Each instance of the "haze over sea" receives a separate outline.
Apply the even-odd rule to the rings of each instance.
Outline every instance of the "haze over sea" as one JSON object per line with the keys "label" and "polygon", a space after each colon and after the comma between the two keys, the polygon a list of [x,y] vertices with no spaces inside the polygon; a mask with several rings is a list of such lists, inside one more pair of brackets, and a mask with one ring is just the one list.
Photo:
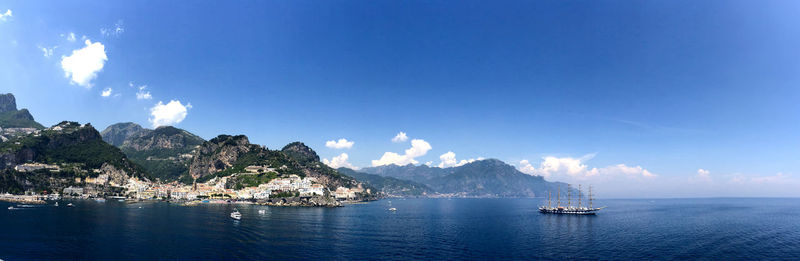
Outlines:
{"label": "haze over sea", "polygon": [[[9,260],[35,259],[101,259],[105,260],[204,259],[423,259],[430,260],[453,259],[636,259],[640,260],[693,259],[771,259],[800,260],[800,218],[799,199],[755,198],[715,198],[711,199],[640,199],[598,200],[595,206],[609,206],[596,216],[566,216],[539,214],[536,209],[542,199],[392,199],[338,208],[286,208],[246,205],[206,204],[190,207],[160,202],[128,204],[117,202],[74,201],[76,207],[37,206],[18,210],[5,210],[11,203],[1,203],[0,221],[4,226],[0,242],[0,259]],[[234,221],[227,216],[236,207],[243,213],[242,221]],[[396,212],[388,211],[390,207],[398,208]]]}

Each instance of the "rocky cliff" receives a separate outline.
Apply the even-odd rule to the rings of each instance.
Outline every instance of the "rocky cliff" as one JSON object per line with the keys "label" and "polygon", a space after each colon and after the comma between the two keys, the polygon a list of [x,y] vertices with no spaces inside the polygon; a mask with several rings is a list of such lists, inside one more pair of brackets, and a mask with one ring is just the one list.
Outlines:
{"label": "rocky cliff", "polygon": [[[344,175],[320,162],[319,157],[313,150],[302,143],[296,142],[289,144],[282,150],[270,150],[262,146],[250,144],[246,136],[241,135],[237,136],[221,135],[202,144],[196,151],[192,162],[189,168],[189,174],[199,182],[203,182],[215,177],[222,177],[244,172],[244,168],[248,166],[266,166],[275,170],[279,177],[287,177],[293,174],[303,177],[312,177],[332,191],[340,187],[354,188],[360,185],[365,186],[351,177]],[[254,175],[259,177],[243,175],[235,177],[229,181],[231,187],[242,186],[252,186],[268,182],[272,177],[265,174]]]}
{"label": "rocky cliff", "polygon": [[202,138],[187,131],[170,126],[164,126],[151,130],[134,123],[119,123],[107,127],[101,134],[105,141],[119,147],[134,162],[142,166],[150,173],[152,177],[167,182],[182,179],[186,182],[192,182],[188,172],[189,165],[192,161],[191,155],[197,147],[204,142]]}
{"label": "rocky cliff", "polygon": [[114,124],[109,126],[100,133],[103,138],[103,140],[110,144],[118,147],[122,146],[125,141],[134,137],[142,136],[152,131],[144,128],[138,124],[130,122],[120,123]]}
{"label": "rocky cliff", "polygon": [[6,94],[0,94],[0,113],[11,111],[17,111],[16,102],[14,95],[10,93]]}
{"label": "rocky cliff", "polygon": [[236,164],[240,157],[252,151],[258,155],[259,146],[251,144],[246,136],[242,135],[235,136],[225,135],[219,135],[219,136],[204,143],[198,147],[194,155],[194,159],[189,166],[189,174],[195,179],[204,177],[227,169],[232,167]]}
{"label": "rocky cliff", "polygon": [[44,128],[42,125],[35,121],[33,117],[27,109],[17,110],[16,100],[13,94],[0,94],[0,127],[5,128],[35,128],[40,129]]}

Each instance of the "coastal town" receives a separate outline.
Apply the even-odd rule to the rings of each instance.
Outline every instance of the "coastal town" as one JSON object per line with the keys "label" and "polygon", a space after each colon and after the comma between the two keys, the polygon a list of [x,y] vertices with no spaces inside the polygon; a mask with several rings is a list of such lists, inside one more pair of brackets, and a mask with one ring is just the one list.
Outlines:
{"label": "coastal town", "polygon": [[[29,161],[13,164],[14,160],[5,160],[2,167],[26,177],[45,176],[48,185],[15,193],[25,195],[15,195],[7,194],[0,196],[0,200],[27,203],[42,203],[46,200],[65,198],[100,199],[110,198],[133,201],[160,200],[186,203],[233,202],[297,206],[340,206],[342,202],[359,201],[372,192],[360,184],[351,187],[337,186],[327,187],[315,177],[309,177],[299,174],[292,174],[285,165],[276,168],[266,165],[249,165],[239,171],[222,175],[215,175],[200,182],[184,182],[173,181],[163,182],[158,179],[149,179],[138,176],[109,162],[102,162],[93,168],[79,162],[69,163],[50,163]],[[79,132],[94,132],[92,125],[64,122],[45,129],[25,128],[0,128],[0,137],[7,143],[5,148],[26,147],[26,139],[36,139],[40,137],[58,135],[85,135]],[[261,177],[257,182],[237,183],[236,178]],[[179,155],[183,158],[194,158],[193,153]]]}
{"label": "coastal town", "polygon": [[[317,182],[316,178],[310,177],[301,177],[295,174],[273,179],[266,183],[256,186],[233,189],[226,186],[228,180],[239,175],[246,175],[269,172],[275,172],[275,170],[266,166],[247,166],[244,173],[237,173],[224,177],[215,177],[204,183],[196,183],[192,185],[184,185],[176,182],[166,183],[158,183],[132,178],[120,181],[107,174],[102,174],[104,170],[96,169],[91,170],[97,177],[74,177],[74,184],[85,184],[81,186],[68,186],[59,191],[43,191],[39,193],[30,191],[23,195],[0,195],[0,200],[27,203],[41,203],[45,200],[55,200],[63,198],[101,199],[107,197],[111,198],[140,201],[145,200],[165,200],[181,202],[209,203],[223,201],[228,201],[259,203],[269,205],[283,205],[302,206],[307,202],[320,202],[312,199],[335,199],[335,203],[322,206],[340,206],[339,202],[360,201],[360,193],[371,192],[361,186],[354,188],[339,187],[334,190],[330,190]],[[25,163],[13,167],[16,171],[26,173],[38,171],[59,172],[63,167],[55,164],[33,163]],[[118,193],[107,193],[109,189]]]}

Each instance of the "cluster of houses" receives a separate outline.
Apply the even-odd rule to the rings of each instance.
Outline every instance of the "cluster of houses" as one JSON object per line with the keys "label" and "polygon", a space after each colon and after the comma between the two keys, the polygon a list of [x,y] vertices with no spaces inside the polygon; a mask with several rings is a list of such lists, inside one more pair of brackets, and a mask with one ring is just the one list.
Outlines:
{"label": "cluster of houses", "polygon": [[19,172],[30,172],[38,170],[45,169],[52,172],[59,172],[61,168],[57,165],[40,163],[23,163],[25,164],[20,164],[15,166],[14,169]]}
{"label": "cluster of houses", "polygon": [[27,135],[33,133],[39,134],[39,130],[35,128],[4,128],[0,127],[0,142],[4,142],[16,136]]}
{"label": "cluster of houses", "polygon": [[[129,197],[140,199],[168,199],[183,200],[212,199],[265,200],[277,194],[292,194],[304,197],[325,196],[329,195],[341,200],[357,198],[357,193],[365,192],[362,187],[352,188],[339,187],[334,191],[329,191],[313,177],[303,177],[293,174],[287,177],[272,179],[267,183],[252,187],[247,187],[237,190],[226,188],[227,180],[236,176],[226,177],[216,177],[206,182],[193,185],[163,184],[154,184],[131,178],[124,187],[127,189]],[[241,173],[244,175],[265,172],[271,172],[275,170],[264,166],[250,166],[244,169],[249,173]]]}

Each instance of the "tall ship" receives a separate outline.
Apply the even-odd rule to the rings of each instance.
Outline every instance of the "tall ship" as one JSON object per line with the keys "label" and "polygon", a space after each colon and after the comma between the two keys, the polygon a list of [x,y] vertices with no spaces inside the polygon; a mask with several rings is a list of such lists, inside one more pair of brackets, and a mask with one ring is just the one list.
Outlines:
{"label": "tall ship", "polygon": [[551,193],[549,190],[548,193],[547,206],[540,206],[538,210],[542,213],[551,214],[580,215],[596,215],[594,214],[605,207],[597,208],[593,207],[593,195],[591,186],[589,186],[588,206],[582,205],[582,199],[583,195],[580,184],[577,191],[578,193],[577,206],[572,206],[572,187],[568,183],[567,188],[567,205],[562,205],[560,194],[561,191],[560,186],[557,193],[557,202],[555,206],[552,205],[551,198]]}

